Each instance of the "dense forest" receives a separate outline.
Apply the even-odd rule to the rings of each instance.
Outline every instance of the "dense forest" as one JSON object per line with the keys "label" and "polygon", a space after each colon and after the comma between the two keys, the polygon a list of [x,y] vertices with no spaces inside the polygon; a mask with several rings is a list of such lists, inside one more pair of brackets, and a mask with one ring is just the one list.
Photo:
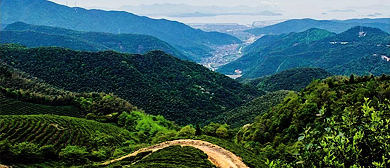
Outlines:
{"label": "dense forest", "polygon": [[260,90],[268,91],[269,92],[273,92],[281,90],[286,90],[297,91],[297,92],[309,85],[313,80],[320,79],[324,79],[328,77],[332,76],[332,74],[320,68],[311,68],[308,67],[304,68],[296,68],[285,70],[276,74],[262,77],[254,79],[238,79],[242,82],[256,86]]}
{"label": "dense forest", "polygon": [[236,128],[241,127],[249,123],[255,122],[254,121],[255,117],[260,115],[264,112],[268,111],[271,108],[281,103],[290,91],[285,90],[281,90],[279,91],[271,92],[266,94],[251,101],[242,106],[236,108],[227,112],[225,112],[210,120],[210,122],[225,123],[232,127],[232,128]]}
{"label": "dense forest", "polygon": [[277,167],[358,167],[388,167],[390,163],[389,156],[390,146],[389,142],[390,134],[389,130],[390,120],[389,116],[390,112],[389,100],[390,96],[390,76],[383,75],[379,77],[369,76],[357,76],[351,75],[351,77],[330,77],[322,81],[316,80],[299,93],[290,93],[282,103],[269,110],[256,118],[254,123],[244,127],[237,133],[237,142],[248,148],[255,150],[257,154],[263,158],[267,164]]}
{"label": "dense forest", "polygon": [[155,37],[147,35],[129,34],[116,34],[92,32],[85,32],[55,27],[30,25],[22,22],[17,22],[7,25],[0,33],[0,43],[14,43],[30,47],[55,46],[68,48],[76,50],[89,51],[99,51],[112,50],[120,52],[144,54],[143,53],[153,50],[161,50],[180,59],[189,60],[189,58],[167,43]]}
{"label": "dense forest", "polygon": [[256,97],[263,95],[264,91],[259,91],[254,87],[242,84],[221,74],[213,72],[202,66],[194,63],[177,59],[160,51],[155,51],[147,53],[143,55],[135,54],[124,54],[112,51],[96,52],[84,52],[67,49],[52,47],[33,48],[29,49],[18,45],[1,45],[0,49],[1,53],[1,58],[5,63],[28,73],[43,80],[47,83],[62,89],[74,92],[99,92],[112,93],[138,107],[153,115],[162,115],[168,119],[183,125],[191,123],[199,123],[206,124],[205,121],[214,117],[223,112],[237,107],[251,100]]}

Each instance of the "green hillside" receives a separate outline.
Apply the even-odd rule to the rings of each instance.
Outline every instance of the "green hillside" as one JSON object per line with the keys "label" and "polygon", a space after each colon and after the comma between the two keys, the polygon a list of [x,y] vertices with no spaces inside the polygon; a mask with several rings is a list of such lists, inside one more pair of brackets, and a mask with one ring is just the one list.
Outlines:
{"label": "green hillside", "polygon": [[326,30],[314,28],[311,28],[301,33],[292,33],[277,35],[268,35],[264,36],[257,40],[252,44],[244,48],[244,53],[247,54],[260,51],[262,52],[267,51],[284,49],[290,47],[298,45],[296,44],[305,43],[311,43],[315,41],[317,41],[330,37],[335,36],[336,34],[328,31]]}
{"label": "green hillside", "polygon": [[117,11],[89,10],[76,7],[72,8],[64,5],[60,5],[50,1],[44,0],[1,0],[1,20],[2,24],[9,24],[20,21],[29,24],[51,26],[82,31],[102,32],[109,33],[115,33],[138,34],[152,35],[181,49],[185,55],[192,57],[200,56],[201,57],[210,56],[209,51],[209,45],[220,45],[236,43],[242,43],[238,38],[226,34],[214,32],[205,32],[199,29],[194,29],[182,23],[175,21],[171,21],[163,19],[153,19],[146,17],[136,15],[122,11]]}
{"label": "green hillside", "polygon": [[260,28],[256,28],[245,31],[254,35],[269,34],[282,34],[294,32],[302,32],[306,30],[311,28],[315,28],[324,29],[331,32],[340,33],[345,31],[353,27],[357,26],[361,26],[378,28],[390,34],[389,26],[390,26],[389,18],[369,19],[361,19],[339,20],[317,20],[311,19],[305,18],[307,19],[293,19],[282,22],[277,24],[264,27]]}
{"label": "green hillside", "polygon": [[131,34],[115,34],[92,32],[84,32],[61,28],[55,27],[30,25],[21,22],[17,22],[7,26],[3,31],[0,31],[0,43],[14,43],[30,47],[52,46],[63,47],[77,50],[88,51],[97,51],[112,50],[120,52],[144,54],[143,53],[153,50],[161,50],[178,58],[186,60],[190,60],[171,45],[152,36]]}
{"label": "green hillside", "polygon": [[1,109],[0,114],[5,115],[26,115],[49,114],[53,114],[65,116],[80,117],[86,117],[104,122],[116,122],[116,117],[123,112],[128,112],[137,111],[138,109],[126,101],[112,94],[98,93],[79,93],[64,91],[46,83],[40,79],[33,77],[26,73],[11,67],[0,61],[0,93]]}
{"label": "green hillside", "polygon": [[[0,162],[5,164],[16,163],[22,163],[26,164],[43,162],[42,158],[47,160],[45,162],[54,161],[61,159],[65,162],[73,161],[68,159],[87,159],[78,157],[76,153],[68,158],[63,158],[60,153],[64,154],[70,150],[80,150],[85,152],[83,154],[86,158],[86,152],[91,151],[89,158],[93,161],[94,157],[99,157],[97,153],[93,153],[92,151],[102,152],[110,148],[121,145],[124,142],[131,139],[130,134],[127,130],[109,124],[105,124],[94,121],[83,119],[52,115],[0,115],[1,128],[0,141],[1,153]],[[103,158],[114,153],[103,153]],[[85,161],[77,160],[72,160],[77,164]]]}
{"label": "green hillside", "polygon": [[182,61],[178,59],[159,51],[150,52],[143,55],[133,54],[123,54],[111,51],[99,52],[84,52],[54,47],[44,48],[33,48],[29,49],[18,45],[1,45],[1,60],[8,64],[43,80],[47,83],[59,88],[70,91],[79,93],[86,92],[99,92],[112,93],[138,107],[143,109],[146,113],[154,115],[162,115],[169,120],[175,121],[180,124],[198,123],[202,123],[224,111],[233,109],[256,97],[261,96],[265,92],[258,91],[253,87],[241,84],[221,74],[213,72],[202,66],[191,62]]}
{"label": "green hillside", "polygon": [[299,91],[309,85],[313,80],[320,79],[324,79],[328,77],[333,76],[328,72],[320,68],[311,68],[307,67],[305,68],[296,68],[285,70],[276,74],[255,79],[251,80],[245,80],[244,78],[244,83],[250,84],[262,90],[270,92],[274,92],[280,90],[286,90]]}
{"label": "green hillside", "polygon": [[389,157],[390,145],[388,140],[390,136],[389,128],[390,120],[389,116],[390,112],[390,76],[381,75],[381,77],[365,76],[352,76],[350,78],[344,77],[330,77],[323,81],[316,80],[299,93],[291,93],[286,97],[282,103],[269,110],[256,118],[254,123],[241,129],[237,136],[237,142],[247,147],[257,151],[265,160],[269,159],[268,164],[273,164],[277,167],[283,167],[289,165],[293,167],[332,167],[344,166],[349,167],[355,165],[369,167],[381,165],[386,167],[390,164]]}
{"label": "green hillside", "polygon": [[77,117],[82,117],[84,112],[80,109],[75,106],[49,106],[45,105],[26,102],[21,101],[11,98],[6,97],[2,94],[0,94],[0,109],[1,107],[0,115],[28,115],[37,114],[50,114],[66,116]]}
{"label": "green hillside", "polygon": [[266,95],[259,97],[244,105],[227,112],[225,112],[210,120],[210,121],[215,122],[222,123],[226,123],[232,127],[233,128],[238,128],[250,123],[253,123],[256,117],[267,111],[271,108],[281,103],[287,94],[291,92],[292,91],[288,91],[282,90],[281,91],[271,92],[266,94]]}
{"label": "green hillside", "polygon": [[12,143],[29,142],[39,144],[39,146],[52,145],[57,149],[67,145],[90,146],[89,141],[92,135],[97,131],[110,135],[115,136],[115,144],[120,144],[131,137],[120,136],[121,132],[125,130],[118,127],[89,120],[69,117],[52,115],[0,115],[0,120],[2,123],[0,141],[7,139]]}
{"label": "green hillside", "polygon": [[382,59],[382,56],[390,57],[390,49],[387,53],[367,55],[356,60],[352,60],[349,62],[345,64],[328,69],[328,71],[334,74],[354,74],[373,75],[378,76],[386,72],[385,70],[389,68],[390,61],[384,60],[387,58],[383,57]]}
{"label": "green hillside", "polygon": [[[275,38],[278,40],[272,40],[264,46],[260,47],[257,51],[247,54],[232,62],[219,68],[217,71],[226,74],[233,74],[235,70],[240,69],[243,73],[243,78],[255,78],[274,74],[291,68],[308,67],[318,67],[327,70],[340,66],[348,65],[350,62],[364,64],[359,67],[365,69],[356,69],[356,74],[361,75],[366,74],[372,70],[370,62],[364,62],[361,58],[368,55],[372,55],[375,53],[379,55],[385,54],[389,52],[388,44],[390,36],[389,34],[375,28],[364,27],[365,36],[359,37],[360,27],[354,27],[345,32],[335,35],[327,33],[321,33],[326,36],[320,38],[310,35],[310,31],[315,29],[308,30],[308,32],[294,33],[284,36],[279,36]],[[385,73],[389,74],[390,64],[386,61],[380,61],[376,66],[382,69],[376,69],[378,74]],[[314,41],[306,40],[312,38],[316,39]],[[335,75],[351,75],[343,73]],[[352,68],[350,72],[355,73]]]}

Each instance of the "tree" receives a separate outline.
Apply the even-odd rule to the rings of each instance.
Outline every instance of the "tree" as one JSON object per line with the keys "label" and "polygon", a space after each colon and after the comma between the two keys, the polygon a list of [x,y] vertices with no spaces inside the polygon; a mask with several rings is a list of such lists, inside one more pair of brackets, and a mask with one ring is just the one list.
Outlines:
{"label": "tree", "polygon": [[88,154],[88,153],[85,147],[74,146],[68,145],[67,147],[61,150],[60,156],[65,163],[69,165],[78,165],[85,164],[87,161],[86,157]]}
{"label": "tree", "polygon": [[199,124],[196,125],[196,130],[195,135],[197,136],[202,135],[202,131]]}
{"label": "tree", "polygon": [[216,135],[221,138],[225,138],[229,136],[228,131],[228,129],[222,126],[220,126],[216,131]]}
{"label": "tree", "polygon": [[178,136],[181,137],[188,137],[195,136],[196,131],[192,126],[188,125],[184,127],[178,132]]}
{"label": "tree", "polygon": [[216,131],[221,125],[218,123],[211,122],[211,123],[203,128],[203,133],[206,135],[212,136],[216,136]]}
{"label": "tree", "polygon": [[12,150],[13,155],[14,153],[15,159],[15,160],[19,161],[23,163],[33,163],[41,160],[41,152],[36,144],[27,142],[23,142],[18,144],[13,145]]}
{"label": "tree", "polygon": [[354,79],[355,81],[354,77],[354,76],[355,75],[351,74],[349,81],[350,84],[354,83]]}

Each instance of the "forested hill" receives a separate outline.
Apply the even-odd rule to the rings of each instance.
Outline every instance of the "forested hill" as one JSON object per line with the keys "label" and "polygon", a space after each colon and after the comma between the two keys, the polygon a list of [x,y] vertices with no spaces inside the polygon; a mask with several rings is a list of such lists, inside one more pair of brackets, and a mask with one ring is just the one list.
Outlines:
{"label": "forested hill", "polygon": [[324,29],[332,32],[339,33],[343,32],[353,27],[358,26],[373,27],[378,28],[390,34],[389,26],[390,28],[390,18],[382,18],[378,19],[362,19],[340,20],[325,20],[303,19],[295,19],[289,20],[273,25],[260,28],[255,28],[246,31],[255,35],[268,34],[281,34],[295,32],[301,32],[311,28],[315,28]]}
{"label": "forested hill", "polygon": [[[287,35],[278,35],[272,38],[266,36],[259,39],[259,43],[255,42],[249,51],[255,51],[249,53],[230,63],[219,68],[217,71],[226,74],[232,74],[238,69],[242,71],[243,78],[255,78],[267,75],[271,75],[287,69],[302,67],[318,67],[327,70],[336,75],[349,75],[353,73],[360,75],[380,75],[383,73],[390,74],[390,63],[387,59],[389,56],[390,48],[388,47],[390,40],[389,34],[376,28],[362,27],[354,27],[342,33],[335,35],[327,33],[320,33],[324,35],[320,38],[311,32],[319,32],[318,29],[311,29],[305,32],[297,33],[291,33]],[[344,67],[345,66],[348,68],[338,71],[336,67]],[[370,61],[366,61],[362,58],[369,58]],[[359,34],[362,28],[364,33]],[[357,67],[350,66],[360,64]],[[260,43],[265,45],[258,45]],[[314,39],[312,42],[310,39]]]}
{"label": "forested hill", "polygon": [[247,54],[255,52],[260,51],[263,49],[268,50],[277,50],[284,49],[288,47],[291,47],[300,43],[310,43],[331,37],[335,36],[336,34],[337,33],[333,33],[326,30],[315,28],[311,28],[303,32],[297,33],[293,33],[278,35],[267,35],[257,40],[252,44],[244,48],[244,53]]}
{"label": "forested hill", "polygon": [[218,45],[223,44],[242,43],[239,39],[226,34],[214,32],[205,32],[201,30],[192,28],[182,23],[163,19],[154,19],[138,16],[127,12],[119,11],[88,10],[81,8],[72,8],[45,0],[1,0],[1,20],[2,24],[10,24],[19,21],[30,24],[52,26],[76,30],[113,33],[127,33],[152,35],[173,45],[178,46],[183,50],[195,55],[201,54],[206,55],[209,48],[205,45]]}
{"label": "forested hill", "polygon": [[3,30],[0,33],[0,43],[15,43],[29,47],[52,46],[64,47],[77,50],[90,51],[115,50],[119,52],[136,53],[142,54],[152,50],[161,50],[178,58],[186,60],[190,59],[184,55],[172,46],[166,42],[162,41],[155,37],[147,35],[127,34],[115,34],[92,32],[85,32],[55,27],[30,25],[22,22],[17,22],[9,25]]}
{"label": "forested hill", "polygon": [[389,147],[390,101],[390,76],[383,75],[379,77],[369,76],[352,76],[350,78],[337,76],[315,81],[299,93],[291,93],[278,105],[257,117],[253,123],[241,129],[237,136],[237,142],[248,148],[256,149],[260,156],[273,160],[277,167],[382,167],[389,167]]}
{"label": "forested hill", "polygon": [[75,92],[98,92],[113,93],[144,110],[150,114],[160,114],[170,120],[178,122],[180,124],[201,123],[225,111],[233,109],[254,98],[265,94],[251,86],[241,84],[234,80],[224,75],[211,71],[200,65],[187,61],[183,61],[159,51],[150,52],[143,55],[135,54],[122,54],[114,51],[94,52],[84,52],[54,47],[28,48],[17,45],[1,45],[0,52],[2,61],[43,80],[47,83],[63,89]]}
{"label": "forested hill", "polygon": [[273,92],[281,90],[286,90],[299,91],[309,85],[313,80],[322,79],[332,76],[332,74],[323,69],[319,68],[303,67],[305,68],[297,68],[289,69],[273,75],[261,77],[256,79],[248,80],[242,79],[244,83],[250,84],[257,87],[261,90],[267,91],[269,92]]}

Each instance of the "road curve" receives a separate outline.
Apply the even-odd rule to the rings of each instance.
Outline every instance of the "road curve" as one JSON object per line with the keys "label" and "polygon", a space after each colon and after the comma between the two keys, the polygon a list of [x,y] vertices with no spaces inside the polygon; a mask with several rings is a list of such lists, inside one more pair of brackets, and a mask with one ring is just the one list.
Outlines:
{"label": "road curve", "polygon": [[202,151],[208,155],[208,160],[214,164],[216,166],[220,168],[249,168],[249,167],[245,165],[242,161],[240,157],[237,156],[231,152],[225,149],[211,143],[205,141],[199,140],[184,139],[180,140],[168,141],[158,144],[149,147],[143,148],[125,156],[115,159],[102,163],[102,165],[107,165],[117,161],[119,161],[128,157],[135,156],[139,153],[150,151],[154,152],[161,149],[171,146],[175,145],[186,146],[190,146],[198,149]]}

